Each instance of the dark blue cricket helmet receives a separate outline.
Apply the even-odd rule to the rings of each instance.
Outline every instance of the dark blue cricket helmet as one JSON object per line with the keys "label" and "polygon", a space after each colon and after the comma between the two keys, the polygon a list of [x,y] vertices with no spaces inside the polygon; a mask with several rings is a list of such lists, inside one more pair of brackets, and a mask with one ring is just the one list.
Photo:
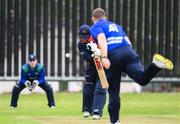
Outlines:
{"label": "dark blue cricket helmet", "polygon": [[90,36],[90,26],[86,25],[81,25],[79,29],[79,37],[82,38],[89,38]]}

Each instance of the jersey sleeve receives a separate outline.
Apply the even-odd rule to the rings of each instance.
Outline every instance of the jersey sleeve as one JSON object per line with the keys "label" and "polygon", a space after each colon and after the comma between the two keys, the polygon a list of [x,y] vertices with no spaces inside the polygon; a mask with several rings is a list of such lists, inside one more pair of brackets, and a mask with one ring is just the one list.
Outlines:
{"label": "jersey sleeve", "polygon": [[122,32],[122,36],[125,37],[127,37],[127,34],[126,33],[121,26],[119,26],[120,28],[120,32]]}
{"label": "jersey sleeve", "polygon": [[39,84],[43,84],[41,83],[45,82],[45,70],[43,66],[42,65],[38,65],[41,66],[41,70],[39,72],[39,79],[38,80]]}
{"label": "jersey sleeve", "polygon": [[27,68],[25,65],[24,65],[21,70],[21,76],[20,83],[24,83],[23,84],[26,82],[27,78],[26,72]]}
{"label": "jersey sleeve", "polygon": [[90,29],[91,34],[93,37],[93,38],[97,39],[97,37],[100,33],[104,33],[103,29],[99,26],[96,25],[94,26]]}
{"label": "jersey sleeve", "polygon": [[123,37],[126,37],[127,36],[125,32],[122,30]]}

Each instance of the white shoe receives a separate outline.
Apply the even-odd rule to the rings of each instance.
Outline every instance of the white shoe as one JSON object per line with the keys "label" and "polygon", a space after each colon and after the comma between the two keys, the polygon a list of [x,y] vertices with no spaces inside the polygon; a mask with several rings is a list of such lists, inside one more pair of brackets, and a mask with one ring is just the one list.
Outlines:
{"label": "white shoe", "polygon": [[86,111],[84,111],[83,115],[85,118],[90,116],[90,113]]}
{"label": "white shoe", "polygon": [[96,114],[93,115],[93,120],[100,120],[101,116]]}
{"label": "white shoe", "polygon": [[11,106],[10,107],[11,109],[15,109],[17,107]]}
{"label": "white shoe", "polygon": [[120,124],[120,121],[118,121],[114,124]]}
{"label": "white shoe", "polygon": [[159,68],[163,69],[172,70],[173,68],[173,63],[168,59],[159,54],[155,54],[153,57],[153,61],[152,62]]}
{"label": "white shoe", "polygon": [[120,123],[119,119],[117,122],[113,123],[110,124],[120,124]]}
{"label": "white shoe", "polygon": [[49,107],[52,109],[53,109],[56,107],[54,106]]}

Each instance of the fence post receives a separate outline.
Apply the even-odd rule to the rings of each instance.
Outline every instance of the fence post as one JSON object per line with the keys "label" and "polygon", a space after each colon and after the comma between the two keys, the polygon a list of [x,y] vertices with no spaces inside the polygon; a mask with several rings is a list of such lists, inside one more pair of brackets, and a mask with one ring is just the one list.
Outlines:
{"label": "fence post", "polygon": [[1,45],[0,54],[0,76],[4,76],[4,71],[5,73],[4,69],[5,61],[5,35],[6,27],[5,12],[6,9],[5,6],[6,5],[5,0],[1,0],[0,3],[0,47]]}

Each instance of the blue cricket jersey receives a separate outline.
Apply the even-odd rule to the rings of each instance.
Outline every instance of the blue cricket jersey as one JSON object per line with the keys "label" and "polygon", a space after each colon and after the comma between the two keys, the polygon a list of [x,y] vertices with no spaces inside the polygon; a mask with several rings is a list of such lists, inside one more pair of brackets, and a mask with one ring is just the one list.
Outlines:
{"label": "blue cricket jersey", "polygon": [[95,40],[96,42],[97,40],[97,38],[98,34],[103,33],[105,34],[107,42],[108,47],[108,51],[112,51],[114,49],[125,46],[131,46],[131,43],[126,34],[123,30],[122,27],[112,22],[105,19],[101,19],[99,20],[93,25],[92,25],[90,30],[91,34]]}
{"label": "blue cricket jersey", "polygon": [[20,82],[24,84],[28,79],[30,81],[37,80],[39,81],[39,84],[41,84],[45,82],[45,73],[43,65],[42,65],[38,63],[37,63],[35,68],[33,70],[31,69],[29,64],[25,64],[22,66],[21,73],[21,78]]}

